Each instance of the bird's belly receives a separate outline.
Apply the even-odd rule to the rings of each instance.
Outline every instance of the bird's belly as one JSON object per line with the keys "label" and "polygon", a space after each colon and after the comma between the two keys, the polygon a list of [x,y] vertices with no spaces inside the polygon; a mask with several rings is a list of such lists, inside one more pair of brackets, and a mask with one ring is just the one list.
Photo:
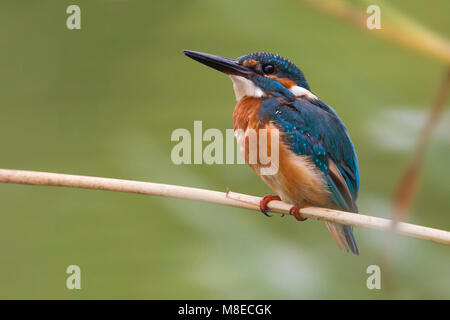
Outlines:
{"label": "bird's belly", "polygon": [[259,162],[259,157],[257,163],[249,163],[249,144],[246,138],[246,132],[236,132],[236,136],[240,153],[246,161],[269,187],[285,202],[300,206],[307,204],[317,206],[331,206],[330,194],[323,174],[312,162],[308,156],[301,156],[294,153],[280,139],[279,146],[278,170],[272,174],[265,175],[261,169],[267,167]]}
{"label": "bird's belly", "polygon": [[326,207],[330,205],[330,199],[328,190],[322,173],[314,168],[308,157],[304,156],[297,156],[297,159],[287,160],[280,161],[279,171],[273,175],[260,175],[263,181],[285,202],[300,206],[307,205],[322,206]]}

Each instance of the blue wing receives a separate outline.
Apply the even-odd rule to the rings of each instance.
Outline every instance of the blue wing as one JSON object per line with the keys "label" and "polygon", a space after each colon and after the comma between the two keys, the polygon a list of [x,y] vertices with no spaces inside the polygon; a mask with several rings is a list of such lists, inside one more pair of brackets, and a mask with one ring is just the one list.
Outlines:
{"label": "blue wing", "polygon": [[[359,176],[356,153],[350,138],[343,123],[332,108],[321,101],[303,98],[291,101],[281,98],[267,98],[262,100],[259,118],[263,121],[274,121],[281,131],[287,134],[281,135],[286,143],[295,154],[310,156],[315,165],[324,173],[331,193],[331,199],[339,209],[356,213],[358,209],[355,203],[359,187]],[[350,249],[355,255],[360,254],[352,231],[352,227],[335,223],[327,222],[328,229],[340,247]]]}
{"label": "blue wing", "polygon": [[357,212],[356,202],[359,186],[359,177],[356,154],[353,145],[344,125],[333,109],[321,101],[301,98],[291,101],[279,98],[269,98],[262,101],[260,113],[260,119],[267,119],[275,122],[282,132],[287,133],[283,136],[287,144],[296,154],[310,156],[315,165],[324,173],[328,183],[332,198],[339,209],[352,212]]}

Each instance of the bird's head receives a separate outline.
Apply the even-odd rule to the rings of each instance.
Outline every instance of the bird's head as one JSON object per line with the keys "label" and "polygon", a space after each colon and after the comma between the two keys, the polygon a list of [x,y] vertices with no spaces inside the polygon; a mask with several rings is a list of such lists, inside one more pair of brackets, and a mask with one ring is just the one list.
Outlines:
{"label": "bird's head", "polygon": [[244,97],[275,97],[279,96],[292,99],[298,96],[306,96],[315,97],[309,90],[309,86],[303,74],[298,67],[288,60],[278,55],[262,52],[252,53],[238,58],[234,60],[213,55],[194,51],[184,50],[184,54],[193,59],[199,62],[229,75],[232,79],[235,93],[238,101]]}

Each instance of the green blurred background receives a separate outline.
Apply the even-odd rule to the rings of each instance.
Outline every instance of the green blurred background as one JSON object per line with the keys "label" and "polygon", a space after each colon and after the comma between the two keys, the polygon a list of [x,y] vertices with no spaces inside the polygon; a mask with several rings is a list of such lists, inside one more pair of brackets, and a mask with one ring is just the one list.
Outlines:
{"label": "green blurred background", "polygon": [[[271,192],[246,165],[174,165],[170,159],[172,131],[177,128],[193,129],[193,120],[202,120],[204,128],[232,129],[232,111],[236,101],[228,78],[185,57],[181,49],[190,49],[234,57],[256,51],[275,52],[287,57],[302,69],[314,92],[337,110],[349,129],[359,156],[361,183],[359,207],[362,213],[389,218],[392,194],[411,154],[428,107],[438,88],[445,69],[441,64],[378,39],[343,22],[328,17],[294,0],[272,1],[140,1],[136,0],[30,1],[2,0],[0,4],[0,167],[131,179],[183,185],[224,191],[228,187],[237,192],[262,195]],[[282,299],[325,298],[450,298],[450,256],[448,246],[397,236],[393,252],[391,284],[382,281],[382,290],[367,290],[366,267],[379,263],[386,234],[357,227],[355,231],[361,253],[359,257],[340,252],[323,224],[316,221],[297,223],[290,217],[269,219],[255,212],[217,205],[139,195],[48,187],[36,187],[2,184],[0,188],[0,298],[108,298],[195,299],[265,298]],[[450,114],[446,111],[433,138],[416,204],[408,222],[449,230],[450,226],[449,209]],[[396,0],[393,5],[422,24],[447,37],[450,33],[448,18],[450,1]],[[66,290],[66,267],[72,264],[80,265],[82,274],[82,290]],[[66,27],[66,7],[75,3],[81,7],[82,29],[70,31]]]}

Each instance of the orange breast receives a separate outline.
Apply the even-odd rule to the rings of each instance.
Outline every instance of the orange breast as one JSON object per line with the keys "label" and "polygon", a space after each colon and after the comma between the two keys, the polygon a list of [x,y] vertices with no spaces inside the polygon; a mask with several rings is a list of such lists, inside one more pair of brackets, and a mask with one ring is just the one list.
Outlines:
{"label": "orange breast", "polygon": [[[239,101],[234,110],[233,119],[235,134],[241,154],[247,163],[253,168],[255,165],[262,166],[259,155],[260,137],[260,129],[265,129],[265,124],[261,121],[257,119],[260,111],[261,98],[245,97]],[[266,150],[270,150],[270,144],[266,148]],[[266,139],[269,141],[269,144],[271,139]],[[270,156],[269,152],[268,156]]]}
{"label": "orange breast", "polygon": [[279,169],[277,173],[272,175],[261,175],[260,170],[255,170],[261,178],[276,194],[280,196],[283,201],[296,205],[301,206],[308,204],[318,206],[329,206],[331,201],[325,180],[322,173],[314,164],[308,156],[299,156],[289,149],[284,142],[280,138],[279,147]]}
{"label": "orange breast", "polygon": [[[329,193],[327,190],[323,175],[310,160],[308,156],[300,156],[291,151],[286,145],[281,137],[283,133],[278,133],[278,128],[269,122],[258,120],[260,109],[261,99],[247,97],[239,101],[235,108],[233,116],[234,129],[240,152],[244,159],[269,187],[284,201],[297,205],[302,205],[306,202],[312,205],[324,206],[330,203]],[[266,151],[267,158],[272,158],[271,161],[277,161],[278,169],[274,174],[264,175],[261,169],[273,165],[273,163],[268,164],[260,159],[260,146],[264,146],[263,155]],[[278,160],[271,152],[272,145],[271,140],[272,135],[276,133],[272,130],[276,130],[278,142],[276,147],[278,147]],[[261,134],[261,129],[267,129],[266,134]]]}
{"label": "orange breast", "polygon": [[233,115],[233,122],[235,130],[240,129],[246,131],[248,127],[256,129],[259,126],[258,121],[258,117],[260,110],[261,98],[245,97],[238,102],[234,110]]}

